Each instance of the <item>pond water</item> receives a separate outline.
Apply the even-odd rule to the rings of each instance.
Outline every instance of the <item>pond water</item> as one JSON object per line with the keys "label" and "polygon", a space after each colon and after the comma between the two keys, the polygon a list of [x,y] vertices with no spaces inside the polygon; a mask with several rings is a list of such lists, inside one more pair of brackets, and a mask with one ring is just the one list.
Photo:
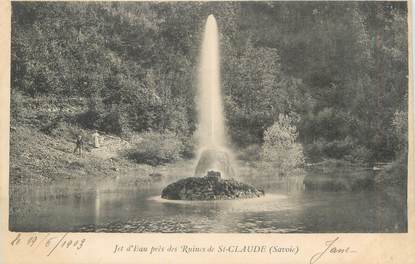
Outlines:
{"label": "pond water", "polygon": [[113,180],[87,189],[83,188],[86,183],[69,183],[44,187],[20,187],[20,197],[16,201],[18,210],[9,218],[10,229],[14,231],[64,232],[68,231],[75,232],[199,232],[206,233],[213,232],[224,233],[228,232],[241,233],[298,233],[339,232],[343,233],[372,232],[406,232],[406,226],[404,216],[405,208],[396,205],[385,195],[374,190],[358,191],[333,191],[305,190],[303,182],[304,177],[294,177],[282,184],[261,184],[260,180],[255,183],[266,187],[266,197],[246,200],[190,202],[178,201],[167,201],[158,197],[166,183],[155,184],[148,186],[129,184],[120,184]]}

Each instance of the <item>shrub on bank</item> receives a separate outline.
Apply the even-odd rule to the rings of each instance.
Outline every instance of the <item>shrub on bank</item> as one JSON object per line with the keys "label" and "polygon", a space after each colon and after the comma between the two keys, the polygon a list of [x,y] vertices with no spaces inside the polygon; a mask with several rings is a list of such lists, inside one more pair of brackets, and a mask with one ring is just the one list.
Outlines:
{"label": "shrub on bank", "polygon": [[180,159],[184,146],[182,142],[177,135],[171,132],[166,132],[162,133],[156,132],[146,132],[141,135],[142,140],[136,143],[131,149],[127,151],[127,157],[139,163],[144,163],[155,166],[160,164],[172,162]]}
{"label": "shrub on bank", "polygon": [[262,150],[261,145],[257,144],[252,144],[242,149],[237,153],[238,159],[248,161],[256,161],[260,160],[261,150]]}
{"label": "shrub on bank", "polygon": [[261,153],[261,159],[263,162],[263,168],[275,171],[280,175],[285,175],[289,172],[303,165],[304,161],[303,150],[301,144],[295,142],[298,136],[297,128],[293,125],[290,117],[285,115],[279,114],[279,120],[276,122],[264,132],[264,141]]}
{"label": "shrub on bank", "polygon": [[364,146],[359,144],[349,137],[345,137],[347,138],[337,140],[329,141],[323,139],[319,139],[310,144],[305,146],[305,152],[307,157],[310,162],[319,162],[325,159],[332,159],[343,160],[355,163],[367,163],[371,161],[373,157],[373,153]]}

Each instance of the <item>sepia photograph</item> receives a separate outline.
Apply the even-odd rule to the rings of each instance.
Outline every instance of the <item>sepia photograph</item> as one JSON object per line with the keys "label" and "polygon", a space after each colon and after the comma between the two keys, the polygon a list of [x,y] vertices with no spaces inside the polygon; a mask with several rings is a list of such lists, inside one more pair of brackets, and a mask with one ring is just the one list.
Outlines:
{"label": "sepia photograph", "polygon": [[408,181],[408,3],[404,1],[338,1],[102,2],[23,2],[11,2],[9,202],[8,228],[10,232],[187,233],[408,233],[407,193]]}

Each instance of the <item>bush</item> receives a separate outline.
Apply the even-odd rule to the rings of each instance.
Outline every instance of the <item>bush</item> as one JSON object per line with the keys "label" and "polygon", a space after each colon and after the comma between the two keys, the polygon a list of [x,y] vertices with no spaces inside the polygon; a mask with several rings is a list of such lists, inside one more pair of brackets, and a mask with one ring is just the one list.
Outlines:
{"label": "bush", "polygon": [[195,151],[197,143],[195,137],[191,136],[192,137],[183,137],[181,141],[182,141],[183,147],[181,153],[182,156],[189,159],[194,158],[195,154]]}
{"label": "bush", "polygon": [[259,144],[252,144],[248,146],[239,151],[238,155],[238,159],[248,161],[255,161],[260,160],[261,156],[260,158],[262,148],[261,147]]}
{"label": "bush", "polygon": [[373,153],[366,148],[367,147],[357,145],[352,149],[350,154],[345,156],[345,160],[355,163],[367,163],[373,160]]}
{"label": "bush", "polygon": [[105,107],[100,96],[90,97],[88,103],[88,108],[85,112],[81,113],[76,116],[76,123],[82,127],[88,129],[97,129],[108,133],[115,134],[121,136],[125,136],[130,132],[129,121],[125,107],[113,106],[109,109]]}
{"label": "bush", "polygon": [[101,114],[94,110],[90,109],[85,112],[81,113],[76,116],[76,120],[78,124],[79,124],[83,127],[89,129],[95,129],[100,128]]}
{"label": "bush", "polygon": [[306,144],[304,148],[304,152],[306,157],[307,162],[315,163],[317,162],[321,162],[324,158],[323,151],[323,147],[324,143],[320,140],[317,140],[310,144]]}
{"label": "bush", "polygon": [[262,161],[268,164],[273,169],[279,171],[280,174],[285,174],[290,171],[303,165],[304,161],[303,150],[301,145],[295,142],[298,136],[296,127],[292,125],[292,121],[290,117],[285,115],[279,114],[279,120],[276,122],[264,132],[264,143],[262,147],[261,157]]}
{"label": "bush", "polygon": [[118,135],[122,135],[128,131],[127,119],[123,113],[118,109],[114,109],[116,110],[111,111],[104,116],[100,127],[101,130],[106,132]]}
{"label": "bush", "polygon": [[48,135],[57,137],[58,136],[62,136],[64,133],[66,129],[66,125],[62,120],[58,119],[54,119],[54,120],[49,121],[43,126],[42,126],[40,130],[44,133]]}
{"label": "bush", "polygon": [[180,155],[185,147],[177,135],[171,132],[160,133],[158,132],[146,132],[141,135],[142,140],[136,143],[132,149],[127,152],[127,156],[132,159],[139,163],[145,163],[154,166],[161,164],[175,161],[180,159]]}
{"label": "bush", "polygon": [[85,128],[90,129],[96,129],[101,128],[104,109],[103,111],[103,104],[101,98],[97,96],[94,97],[90,97],[88,103],[88,110],[84,112],[77,115],[76,118],[77,124],[78,124]]}
{"label": "bush", "polygon": [[365,146],[360,145],[354,140],[350,137],[346,137],[343,139],[328,141],[324,139],[319,139],[310,144],[306,146],[305,151],[309,160],[312,162],[318,162],[324,159],[340,159],[348,161],[355,163],[366,163],[372,160],[374,154],[368,150]]}

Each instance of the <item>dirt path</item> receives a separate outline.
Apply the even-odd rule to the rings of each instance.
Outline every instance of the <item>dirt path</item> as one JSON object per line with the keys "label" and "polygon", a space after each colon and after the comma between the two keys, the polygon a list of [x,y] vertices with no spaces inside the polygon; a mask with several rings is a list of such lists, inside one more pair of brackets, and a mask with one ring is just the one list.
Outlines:
{"label": "dirt path", "polygon": [[105,136],[100,136],[100,146],[101,147],[97,148],[92,147],[90,153],[94,156],[98,158],[105,159],[118,158],[122,152],[130,147],[130,143],[122,139],[117,137],[109,136],[103,135]]}

